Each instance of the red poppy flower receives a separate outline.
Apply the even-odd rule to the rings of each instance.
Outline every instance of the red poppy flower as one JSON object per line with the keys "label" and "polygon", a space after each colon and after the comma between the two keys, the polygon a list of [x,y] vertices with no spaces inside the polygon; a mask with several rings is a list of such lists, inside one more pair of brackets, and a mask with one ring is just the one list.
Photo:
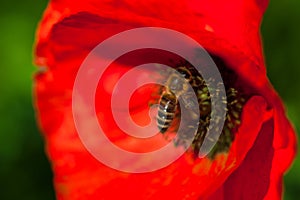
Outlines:
{"label": "red poppy flower", "polygon": [[[56,193],[58,199],[115,199],[119,198],[144,199],[280,199],[282,194],[282,177],[294,158],[296,150],[295,133],[286,117],[281,101],[269,82],[266,73],[262,52],[259,30],[262,16],[268,1],[247,0],[243,1],[236,0],[229,2],[219,0],[211,1],[193,1],[176,0],[164,1],[150,0],[145,2],[131,0],[113,1],[88,0],[84,1],[53,0],[49,3],[37,34],[36,63],[41,68],[36,77],[35,94],[38,120],[45,136],[47,152],[53,168]],[[118,33],[135,28],[149,26],[173,29],[189,36],[201,44],[206,50],[224,61],[227,67],[237,75],[237,83],[247,85],[244,90],[248,96],[241,115],[241,124],[234,134],[234,139],[228,152],[217,154],[212,160],[206,157],[195,159],[187,152],[167,167],[153,172],[136,174],[117,171],[103,164],[94,158],[83,145],[77,133],[72,112],[72,93],[76,75],[81,64],[92,49],[106,39]],[[108,131],[110,140],[123,148],[128,148],[133,151],[141,152],[162,146],[167,142],[159,135],[150,141],[139,140],[126,136],[116,125],[109,110],[110,101],[113,87],[120,77],[130,69],[119,63],[113,63],[111,68],[104,74],[97,88],[96,103],[97,116],[104,130]],[[148,102],[153,92],[153,86],[137,89],[130,103],[133,119],[140,124],[146,123],[149,119],[144,117],[148,111]],[[162,52],[159,56],[139,57],[127,65],[132,66],[165,58]],[[131,148],[130,144],[140,143],[143,145]],[[156,145],[152,146],[154,140]]]}

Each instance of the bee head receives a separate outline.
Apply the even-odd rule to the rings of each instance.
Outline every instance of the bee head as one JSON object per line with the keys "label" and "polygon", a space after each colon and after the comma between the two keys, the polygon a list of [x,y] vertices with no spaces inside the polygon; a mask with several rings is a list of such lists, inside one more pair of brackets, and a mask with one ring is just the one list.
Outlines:
{"label": "bee head", "polygon": [[178,74],[173,74],[169,79],[167,84],[170,90],[174,93],[180,92],[184,90],[185,90],[185,86],[186,82],[182,77],[177,75]]}
{"label": "bee head", "polygon": [[192,75],[190,71],[190,69],[189,71],[186,67],[182,66],[180,67],[178,67],[177,70],[189,83],[192,79]]}

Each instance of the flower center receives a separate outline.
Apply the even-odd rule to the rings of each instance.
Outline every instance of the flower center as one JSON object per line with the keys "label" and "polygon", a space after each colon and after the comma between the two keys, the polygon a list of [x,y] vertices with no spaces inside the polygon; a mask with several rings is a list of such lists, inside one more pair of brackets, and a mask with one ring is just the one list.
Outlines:
{"label": "flower center", "polygon": [[[162,87],[160,91],[161,95],[159,103],[160,104],[157,119],[157,123],[162,134],[166,135],[167,130],[174,131],[178,128],[178,119],[180,119],[180,113],[177,105],[178,101],[175,94],[176,93],[178,98],[182,98],[185,107],[191,107],[195,103],[188,101],[184,101],[185,97],[188,98],[188,95],[183,95],[185,86],[185,84],[190,84],[194,91],[198,100],[200,115],[200,119],[198,123],[197,131],[195,135],[189,134],[188,127],[183,134],[179,135],[175,143],[176,147],[181,145],[185,147],[188,140],[192,137],[194,138],[191,146],[189,149],[195,156],[193,157],[197,158],[199,153],[200,148],[207,134],[210,123],[219,123],[220,120],[211,118],[212,111],[210,90],[215,90],[217,95],[218,95],[219,88],[210,88],[195,68],[188,63],[182,63],[174,67],[180,75],[172,73],[170,74],[165,87]],[[207,156],[212,159],[219,153],[224,152],[228,152],[237,130],[241,122],[241,116],[242,110],[247,98],[242,89],[237,83],[237,76],[234,71],[230,70],[219,57],[212,56],[221,74],[223,82],[213,84],[219,86],[224,86],[226,93],[226,99],[224,98],[221,104],[226,104],[225,106],[226,111],[225,122],[219,138],[213,148]],[[178,77],[179,76],[184,77],[186,81],[182,83]]]}

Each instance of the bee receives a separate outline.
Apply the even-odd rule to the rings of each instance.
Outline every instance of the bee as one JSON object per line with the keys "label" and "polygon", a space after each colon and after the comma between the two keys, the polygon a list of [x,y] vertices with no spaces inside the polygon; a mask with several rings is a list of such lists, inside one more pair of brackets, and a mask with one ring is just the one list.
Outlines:
{"label": "bee", "polygon": [[178,73],[172,73],[169,77],[166,82],[166,90],[163,92],[159,101],[159,105],[157,119],[157,125],[161,133],[165,133],[170,126],[174,118],[177,107],[178,101],[178,97],[182,97],[184,104],[185,108],[191,108],[195,105],[197,105],[196,102],[190,101],[190,92],[188,92],[188,84],[193,84],[193,75],[191,71],[185,66],[181,66],[176,69]]}

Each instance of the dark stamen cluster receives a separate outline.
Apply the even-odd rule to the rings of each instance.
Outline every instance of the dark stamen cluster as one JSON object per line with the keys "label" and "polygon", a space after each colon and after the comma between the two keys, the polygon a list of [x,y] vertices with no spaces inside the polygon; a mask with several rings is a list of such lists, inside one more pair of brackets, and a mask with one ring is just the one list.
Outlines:
{"label": "dark stamen cluster", "polygon": [[[186,141],[192,137],[194,138],[192,143],[191,150],[197,158],[201,146],[205,137],[211,137],[207,134],[210,123],[219,123],[219,120],[211,118],[212,113],[211,96],[210,92],[214,91],[213,95],[219,95],[220,89],[217,87],[224,86],[226,91],[226,98],[222,100],[221,104],[227,104],[223,106],[226,110],[225,122],[221,134],[212,150],[208,156],[213,159],[217,153],[224,152],[228,152],[229,149],[234,138],[234,134],[237,130],[241,122],[241,115],[243,107],[246,101],[246,98],[242,91],[242,89],[237,87],[235,73],[227,68],[223,62],[219,58],[214,58],[215,62],[217,65],[222,76],[223,82],[214,83],[212,87],[210,87],[209,82],[213,82],[215,80],[209,80],[207,84],[200,74],[188,63],[181,64],[175,68],[183,77],[187,79],[189,83],[193,88],[198,100],[200,115],[200,119],[198,125],[196,134],[190,134],[189,129],[189,124],[186,124],[187,129],[183,135],[179,135],[177,140],[175,141],[175,145],[181,145],[185,146],[187,142]],[[173,95],[168,88],[168,84],[162,91],[162,96],[165,97],[167,93]],[[176,112],[174,120],[180,119],[180,112]],[[164,133],[169,128],[164,124],[164,130],[160,132]],[[166,109],[166,104],[160,103],[163,108]],[[168,118],[168,125],[173,126],[170,122],[170,118]],[[166,116],[170,116],[170,113],[165,113]],[[161,120],[160,122],[159,126],[163,126]],[[159,115],[161,119],[163,115]],[[212,130],[216,132],[220,130]],[[211,140],[215,140],[212,137]]]}

